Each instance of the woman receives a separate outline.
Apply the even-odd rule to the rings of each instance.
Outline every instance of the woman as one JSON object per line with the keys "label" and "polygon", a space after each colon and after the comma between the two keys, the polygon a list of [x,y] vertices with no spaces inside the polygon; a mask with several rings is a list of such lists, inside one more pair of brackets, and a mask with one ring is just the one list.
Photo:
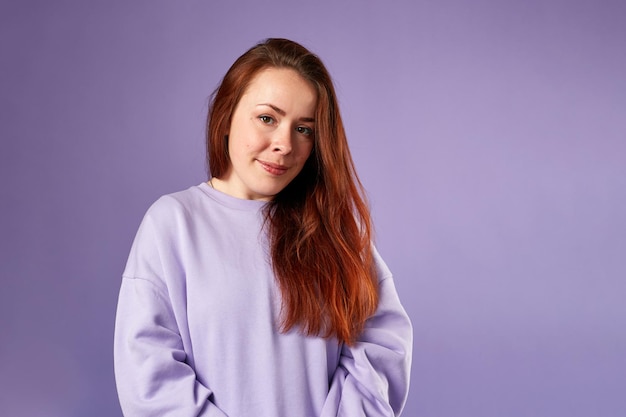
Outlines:
{"label": "woman", "polygon": [[399,416],[407,396],[412,343],[412,326],[398,299],[391,274],[371,244],[370,218],[351,159],[332,82],[321,60],[300,45],[285,39],[270,39],[251,48],[234,63],[213,96],[208,118],[207,153],[211,176],[210,181],[160,199],[148,210],[133,244],[121,284],[115,332],[115,371],[121,405],[126,416],[328,417]]}

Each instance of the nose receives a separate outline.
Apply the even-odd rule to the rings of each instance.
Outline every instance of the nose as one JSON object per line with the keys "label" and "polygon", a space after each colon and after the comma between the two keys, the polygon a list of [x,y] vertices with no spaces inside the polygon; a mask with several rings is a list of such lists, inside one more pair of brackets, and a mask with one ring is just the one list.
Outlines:
{"label": "nose", "polygon": [[291,129],[287,128],[280,128],[275,131],[273,136],[271,145],[273,151],[281,154],[289,154],[292,150],[292,134]]}

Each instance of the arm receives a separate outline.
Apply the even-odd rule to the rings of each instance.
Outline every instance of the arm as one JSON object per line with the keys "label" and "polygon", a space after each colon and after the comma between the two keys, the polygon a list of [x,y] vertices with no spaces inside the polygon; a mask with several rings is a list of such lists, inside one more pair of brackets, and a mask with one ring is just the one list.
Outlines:
{"label": "arm", "polygon": [[168,287],[165,283],[163,268],[163,235],[156,232],[150,219],[147,215],[138,232],[130,254],[120,291],[115,328],[114,347],[115,374],[119,398],[124,415],[131,417],[175,416],[180,417],[227,417],[211,400],[212,391],[198,381],[194,370],[185,351]]}
{"label": "arm", "polygon": [[388,275],[380,281],[380,298],[378,310],[366,323],[364,331],[355,345],[351,347],[343,346],[338,366],[331,382],[330,389],[321,417],[388,417],[399,416],[405,404],[408,392],[412,349],[412,327],[409,319],[399,301],[392,278]]}
{"label": "arm", "polygon": [[224,413],[208,401],[211,391],[197,381],[194,370],[185,362],[186,356],[173,316],[166,300],[154,284],[144,279],[125,277],[122,282],[117,313],[114,348],[116,380],[120,402],[124,415],[135,417],[150,416],[227,417]]}

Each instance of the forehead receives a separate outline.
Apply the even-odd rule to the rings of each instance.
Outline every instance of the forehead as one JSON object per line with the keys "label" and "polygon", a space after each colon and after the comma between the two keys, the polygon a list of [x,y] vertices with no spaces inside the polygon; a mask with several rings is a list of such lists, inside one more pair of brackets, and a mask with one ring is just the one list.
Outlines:
{"label": "forehead", "polygon": [[259,101],[264,102],[268,100],[272,101],[271,104],[280,105],[296,105],[299,107],[309,107],[313,106],[313,111],[317,103],[317,93],[312,83],[305,79],[293,69],[269,67],[258,71],[253,77],[246,88],[240,100],[253,101]]}

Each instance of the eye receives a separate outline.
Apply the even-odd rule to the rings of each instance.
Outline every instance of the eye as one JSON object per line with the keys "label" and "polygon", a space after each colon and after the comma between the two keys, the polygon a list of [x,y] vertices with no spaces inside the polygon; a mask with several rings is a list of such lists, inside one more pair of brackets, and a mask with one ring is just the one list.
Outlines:
{"label": "eye", "polygon": [[274,119],[270,116],[266,115],[263,115],[259,116],[259,118],[264,124],[268,124],[269,125],[274,123]]}
{"label": "eye", "polygon": [[312,136],[314,132],[312,128],[305,126],[298,126],[296,129],[297,132],[306,136]]}

